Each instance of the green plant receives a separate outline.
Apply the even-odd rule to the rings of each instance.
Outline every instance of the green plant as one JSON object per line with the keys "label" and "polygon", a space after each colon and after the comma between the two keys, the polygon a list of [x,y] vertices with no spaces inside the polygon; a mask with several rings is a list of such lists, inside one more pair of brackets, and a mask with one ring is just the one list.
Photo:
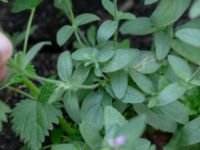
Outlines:
{"label": "green plant", "polygon": [[[12,111],[12,117],[13,129],[25,144],[27,149],[33,150],[46,149],[50,147],[53,150],[60,150],[64,149],[75,150],[134,150],[155,150],[156,148],[147,140],[141,137],[145,129],[145,124],[157,129],[167,132],[173,133],[173,137],[169,143],[163,148],[166,150],[193,149],[199,149],[200,136],[199,127],[200,120],[199,115],[199,109],[200,103],[198,100],[200,81],[200,24],[199,19],[191,20],[181,26],[174,23],[183,15],[191,4],[191,0],[160,0],[156,9],[150,17],[137,17],[131,13],[118,11],[117,0],[101,0],[105,10],[114,18],[103,22],[97,30],[93,25],[85,32],[81,30],[81,26],[97,21],[102,20],[97,15],[88,13],[82,14],[76,16],[73,12],[71,0],[55,0],[55,6],[64,12],[70,21],[71,25],[66,25],[60,28],[57,34],[57,42],[61,47],[74,35],[76,39],[74,43],[76,49],[71,55],[69,51],[63,52],[58,59],[57,66],[58,78],[45,78],[37,75],[32,62],[34,58],[43,46],[51,44],[50,42],[41,42],[35,45],[27,52],[28,41],[33,18],[36,8],[41,2],[41,0],[16,0],[13,7],[13,12],[18,12],[29,9],[31,11],[27,27],[23,50],[16,53],[14,57],[9,61],[10,74],[7,80],[2,84],[1,89],[7,88],[24,95],[25,99],[18,103]],[[135,42],[127,39],[122,41],[118,38],[120,33],[139,36],[148,35],[152,35],[153,37],[151,50],[145,51],[130,47],[130,42]],[[46,136],[48,136],[51,129],[51,133],[52,145],[42,146]],[[25,92],[12,86],[16,84],[24,84],[30,91]],[[5,121],[5,113],[9,112],[9,108],[4,108],[0,120]],[[64,108],[71,120],[71,122],[62,115],[62,108]],[[156,0],[146,0],[145,4],[151,4],[157,1]],[[53,131],[53,124],[59,124],[60,128]],[[192,7],[191,11],[192,17],[197,16]],[[41,83],[36,85],[34,81]],[[125,113],[128,109],[128,115]]]}

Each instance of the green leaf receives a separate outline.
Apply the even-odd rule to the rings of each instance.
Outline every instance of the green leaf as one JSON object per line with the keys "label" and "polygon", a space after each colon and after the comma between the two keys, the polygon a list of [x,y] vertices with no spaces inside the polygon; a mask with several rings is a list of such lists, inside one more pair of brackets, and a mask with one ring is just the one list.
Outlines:
{"label": "green leaf", "polygon": [[152,23],[157,27],[163,27],[171,24],[178,20],[186,10],[189,7],[191,0],[161,0],[160,3],[156,9],[153,13],[151,17]]}
{"label": "green leaf", "polygon": [[145,5],[150,5],[158,1],[159,0],[145,0]]}
{"label": "green leaf", "polygon": [[199,48],[192,46],[189,45],[178,40],[174,40],[172,46],[175,51],[180,55],[186,58],[196,64],[200,65],[200,58],[199,60],[200,52],[200,48]]}
{"label": "green leaf", "polygon": [[83,102],[81,109],[81,117],[83,121],[87,121],[88,122],[93,123],[93,127],[94,125],[97,129],[101,129],[103,127],[104,113],[104,108],[109,105],[111,104],[111,99],[107,94],[102,91],[98,91],[98,92],[93,93],[86,97]]}
{"label": "green leaf", "polygon": [[104,65],[102,69],[104,73],[105,72],[114,72],[119,70],[125,67],[129,64],[139,55],[139,51],[135,49],[118,49],[113,57],[109,62]]}
{"label": "green leaf", "polygon": [[31,63],[31,62],[38,53],[42,48],[43,46],[47,45],[51,45],[51,42],[42,42],[38,43],[31,48],[27,53],[25,56],[25,58],[23,64],[23,68],[25,69],[28,64]]}
{"label": "green leaf", "polygon": [[152,24],[150,19],[146,17],[139,17],[133,20],[129,21],[128,21],[123,24],[120,29],[120,32],[123,34],[141,35],[145,35],[150,34],[156,31],[157,29],[152,25],[154,24]]}
{"label": "green leaf", "polygon": [[87,38],[89,42],[92,46],[95,46],[96,42],[96,39],[97,29],[95,25],[91,26],[87,31]]}
{"label": "green leaf", "polygon": [[69,39],[72,35],[74,31],[72,27],[73,26],[66,25],[62,27],[61,27],[57,33],[57,37],[56,40],[57,38],[57,43],[61,46],[65,44]]}
{"label": "green leaf", "polygon": [[168,54],[170,50],[171,46],[171,39],[169,35],[165,30],[165,32],[163,31],[159,31],[161,32],[156,32],[154,35],[155,39],[156,55],[156,57],[160,60],[164,59]]}
{"label": "green leaf", "polygon": [[68,9],[67,5],[66,0],[54,0],[54,6],[59,9],[63,11],[64,12],[66,13],[64,14],[68,14]]}
{"label": "green leaf", "polygon": [[137,85],[141,90],[148,94],[152,94],[155,93],[155,86],[154,88],[153,83],[149,78],[142,74],[138,72],[134,69],[131,69],[130,67],[129,72],[129,73],[132,79]]}
{"label": "green leaf", "polygon": [[191,8],[190,9],[189,13],[189,17],[192,19],[197,17],[200,16],[200,8],[199,10],[200,6],[200,0],[196,0],[193,4]]}
{"label": "green leaf", "polygon": [[114,3],[110,0],[102,0],[102,4],[105,10],[109,12],[113,17],[115,12],[114,7]]}
{"label": "green leaf", "polygon": [[163,88],[163,92],[162,90],[158,96],[157,105],[157,106],[161,106],[166,105],[172,102],[177,100],[183,96],[186,90],[185,86],[184,88],[180,83],[173,83],[169,85],[164,89]]}
{"label": "green leaf", "polygon": [[44,83],[46,84],[43,84],[40,88],[40,92],[38,97],[38,101],[42,103],[46,103],[50,97],[52,93],[53,93],[56,87],[54,84]]}
{"label": "green leaf", "polygon": [[77,150],[77,149],[74,145],[70,144],[60,144],[52,146],[51,150]]}
{"label": "green leaf", "polygon": [[111,106],[107,106],[104,110],[104,123],[106,131],[108,131],[115,125],[117,125],[121,127],[125,124],[127,123],[127,121],[124,117],[124,116],[119,113],[121,112],[119,112],[114,108]]}
{"label": "green leaf", "polygon": [[25,0],[15,0],[15,1],[12,8],[12,12],[16,12],[15,13],[29,9],[31,9],[36,7],[43,1],[41,0],[27,0],[29,1]]}
{"label": "green leaf", "polygon": [[48,99],[48,103],[51,104],[61,99],[63,95],[66,90],[64,87],[58,87],[56,88],[55,88],[53,92],[51,94]]}
{"label": "green leaf", "polygon": [[49,133],[50,132],[48,131],[53,129],[53,123],[58,123],[58,116],[61,116],[61,112],[54,107],[53,105],[45,104],[30,100],[26,100],[17,104],[17,106],[13,109],[12,113],[13,119],[13,129],[17,135],[19,135],[22,140],[26,143],[27,143],[31,150],[37,150],[41,148],[41,143],[44,142],[45,138]]}
{"label": "green leaf", "polygon": [[69,82],[70,79],[72,74],[73,68],[73,66],[71,58],[69,51],[65,51],[67,52],[64,52],[59,56],[57,65],[58,73],[59,76],[62,81]]}
{"label": "green leaf", "polygon": [[146,120],[147,124],[148,124],[155,128],[156,129],[158,129],[169,132],[175,132],[176,128],[177,128],[177,124],[173,121],[168,119],[169,118],[164,115],[161,115],[157,113],[157,112],[146,107],[145,105],[141,104],[136,104],[135,103],[134,108],[138,115],[139,114],[144,114],[146,116]]}
{"label": "green leaf", "polygon": [[200,47],[200,29],[190,28],[185,28],[181,29],[177,31],[176,32],[176,37],[183,41],[184,42],[191,45],[198,47]]}
{"label": "green leaf", "polygon": [[200,117],[199,117],[195,119],[186,124],[172,139],[174,140],[170,142],[170,144],[175,145],[177,147],[181,147],[185,146],[192,145],[196,144],[200,142],[200,126],[199,128],[200,121]]}
{"label": "green leaf", "polygon": [[104,63],[108,61],[114,56],[115,52],[113,49],[104,49],[100,51],[97,57],[99,58],[97,58],[99,62]]}
{"label": "green leaf", "polygon": [[119,19],[122,20],[132,20],[136,19],[136,16],[134,14],[126,12],[119,12]]}
{"label": "green leaf", "polygon": [[107,21],[105,21],[99,28],[97,34],[97,39],[98,43],[104,43],[108,41],[114,34],[117,29],[117,25],[118,26],[116,22],[109,20]]}
{"label": "green leaf", "polygon": [[150,51],[140,51],[140,53],[138,57],[136,58],[135,58],[134,62],[129,66],[132,67],[138,71],[139,72],[145,74],[151,74],[157,71],[161,66],[162,65],[158,62],[156,57],[154,53]]}
{"label": "green leaf", "polygon": [[92,55],[97,53],[97,49],[93,48],[83,48],[79,49],[74,52],[73,51],[72,58],[73,59],[77,61],[85,61],[91,58]]}
{"label": "green leaf", "polygon": [[79,26],[87,24],[93,22],[100,20],[101,19],[97,16],[93,14],[87,13],[83,13],[85,14],[82,14],[76,17],[75,20],[75,24]]}
{"label": "green leaf", "polygon": [[117,98],[119,99],[123,98],[127,89],[128,85],[128,76],[126,72],[124,71],[116,71],[118,72],[114,72],[110,74],[111,86],[114,93]]}
{"label": "green leaf", "polygon": [[149,141],[146,139],[139,138],[137,139],[133,142],[134,148],[135,146],[135,150],[151,150],[149,149],[151,144],[150,141]]}
{"label": "green leaf", "polygon": [[134,88],[130,86],[129,86],[125,94],[125,95],[121,100],[122,102],[127,103],[135,104],[136,103],[141,103],[145,101],[145,97],[144,94],[141,93],[141,92]]}
{"label": "green leaf", "polygon": [[186,81],[190,80],[190,79],[192,76],[192,70],[188,63],[183,59],[177,56],[173,55],[169,55],[168,58],[168,62],[169,60],[170,65],[172,68],[175,74],[180,78],[185,80]]}
{"label": "green leaf", "polygon": [[134,118],[129,121],[122,127],[120,129],[116,134],[116,136],[125,136],[125,138],[126,140],[124,145],[131,143],[137,138],[139,138],[143,133],[145,129],[145,119],[146,121],[145,115],[142,115],[138,116]]}
{"label": "green leaf", "polygon": [[81,134],[86,143],[88,144],[91,149],[99,149],[101,145],[103,140],[100,134],[99,134],[98,130],[95,126],[94,127],[92,123],[90,123],[83,121],[80,125],[79,127],[80,129]]}
{"label": "green leaf", "polygon": [[63,102],[64,100],[64,104],[65,110],[66,110],[68,114],[71,118],[73,120],[77,123],[80,123],[81,119],[80,114],[80,109],[79,102],[77,94],[73,91],[67,91],[65,94],[64,98]]}
{"label": "green leaf", "polygon": [[1,2],[8,3],[8,0],[1,0]]}
{"label": "green leaf", "polygon": [[6,114],[9,113],[10,113],[11,109],[8,107],[10,106],[8,106],[4,103],[1,101],[0,102],[0,132],[2,129],[2,124],[3,122],[7,122],[7,119]]}

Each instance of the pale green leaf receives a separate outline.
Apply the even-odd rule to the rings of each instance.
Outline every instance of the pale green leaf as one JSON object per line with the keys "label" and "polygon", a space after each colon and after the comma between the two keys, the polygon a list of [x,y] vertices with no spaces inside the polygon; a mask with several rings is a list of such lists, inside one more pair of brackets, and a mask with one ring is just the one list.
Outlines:
{"label": "pale green leaf", "polygon": [[55,145],[51,147],[51,150],[77,150],[77,149],[74,145],[70,144],[57,144],[59,145]]}
{"label": "pale green leaf", "polygon": [[11,109],[8,107],[10,106],[8,106],[4,103],[1,101],[0,102],[0,132],[2,129],[2,124],[3,122],[7,122],[7,119],[6,114],[9,113],[10,113]]}
{"label": "pale green leaf", "polygon": [[125,95],[121,100],[122,102],[127,103],[135,104],[136,103],[141,103],[145,101],[145,97],[144,94],[141,93],[141,92],[134,88],[130,86],[129,86],[125,94]]}
{"label": "pale green leaf", "polygon": [[152,23],[157,27],[161,27],[169,25],[173,23],[179,19],[189,6],[191,1],[192,0],[161,0],[160,3],[156,9],[153,13],[151,17]]}
{"label": "pale green leaf", "polygon": [[200,6],[200,0],[196,0],[193,4],[191,8],[190,7],[189,17],[192,18],[192,19],[197,17],[200,16],[200,8],[199,10]]}
{"label": "pale green leaf", "polygon": [[64,25],[66,26],[61,27],[57,33],[57,36],[56,40],[57,38],[57,43],[61,46],[65,44],[69,39],[72,35],[74,31],[72,27],[68,25]]}
{"label": "pale green leaf", "polygon": [[85,14],[78,15],[75,19],[75,24],[79,26],[87,24],[93,22],[100,20],[101,19],[97,16],[93,14],[87,13],[83,13]]}
{"label": "pale green leaf", "polygon": [[139,54],[138,50],[134,49],[118,49],[113,57],[108,63],[104,65],[102,69],[104,73],[105,72],[114,72],[119,70],[125,67],[135,59]]}
{"label": "pale green leaf", "polygon": [[157,30],[153,25],[150,19],[146,17],[139,17],[133,20],[129,21],[128,21],[123,24],[120,29],[120,32],[123,34],[141,35],[145,35],[155,32]]}
{"label": "pale green leaf", "polygon": [[70,79],[72,74],[73,68],[73,66],[70,54],[67,50],[66,52],[64,52],[59,56],[57,65],[58,73],[59,76],[62,81],[69,82]]}
{"label": "pale green leaf", "polygon": [[161,106],[166,105],[172,102],[177,100],[183,96],[186,90],[185,86],[184,88],[180,83],[173,83],[169,85],[164,89],[163,88],[163,92],[162,90],[158,96],[157,105],[157,106]]}

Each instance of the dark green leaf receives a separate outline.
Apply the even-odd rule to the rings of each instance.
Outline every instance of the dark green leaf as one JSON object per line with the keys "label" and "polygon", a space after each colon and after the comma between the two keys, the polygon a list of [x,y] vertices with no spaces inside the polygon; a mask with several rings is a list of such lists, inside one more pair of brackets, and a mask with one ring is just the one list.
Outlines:
{"label": "dark green leaf", "polygon": [[41,0],[27,0],[29,1],[25,0],[15,0],[15,4],[14,2],[12,9],[12,12],[16,12],[15,13],[29,9],[31,9],[36,7],[43,1]]}
{"label": "dark green leaf", "polygon": [[64,104],[65,110],[66,110],[68,114],[71,118],[73,120],[77,123],[80,123],[81,119],[80,114],[80,109],[79,102],[77,94],[73,91],[67,91],[65,94],[64,98],[63,102],[64,100]]}
{"label": "dark green leaf", "polygon": [[111,86],[114,93],[117,98],[119,99],[123,98],[127,89],[128,85],[128,74],[124,71],[117,71],[119,72],[114,72],[110,74],[111,82]]}

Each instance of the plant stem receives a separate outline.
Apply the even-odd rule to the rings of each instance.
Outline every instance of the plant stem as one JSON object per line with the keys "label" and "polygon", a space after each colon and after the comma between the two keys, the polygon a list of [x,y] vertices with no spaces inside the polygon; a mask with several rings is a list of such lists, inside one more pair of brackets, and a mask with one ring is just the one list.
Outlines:
{"label": "plant stem", "polygon": [[27,78],[25,78],[24,77],[23,82],[34,95],[38,96],[40,93],[40,91],[34,83]]}
{"label": "plant stem", "polygon": [[7,88],[13,91],[23,95],[33,100],[36,100],[36,98],[31,95],[24,92],[23,91],[16,88],[10,87]]}
{"label": "plant stem", "polygon": [[75,22],[75,18],[72,8],[70,0],[66,0],[67,7],[69,11],[69,20],[70,20],[72,25],[73,25],[75,36],[77,40],[81,46],[81,47],[85,47],[85,46],[82,41],[79,35],[78,27],[77,26]]}
{"label": "plant stem", "polygon": [[192,76],[187,82],[188,83],[190,83],[200,72],[200,68],[199,66]]}
{"label": "plant stem", "polygon": [[117,4],[117,0],[114,0],[114,19],[117,24],[117,28],[114,35],[114,48],[117,49],[118,33],[118,22],[119,22],[117,14],[117,6],[118,8]]}
{"label": "plant stem", "polygon": [[34,14],[35,14],[35,8],[32,8],[28,23],[27,27],[26,32],[24,43],[23,49],[24,55],[26,53],[28,44],[29,36],[32,23]]}
{"label": "plant stem", "polygon": [[75,131],[67,121],[65,118],[59,118],[59,123],[64,131],[68,134],[70,135],[74,135],[76,132]]}

